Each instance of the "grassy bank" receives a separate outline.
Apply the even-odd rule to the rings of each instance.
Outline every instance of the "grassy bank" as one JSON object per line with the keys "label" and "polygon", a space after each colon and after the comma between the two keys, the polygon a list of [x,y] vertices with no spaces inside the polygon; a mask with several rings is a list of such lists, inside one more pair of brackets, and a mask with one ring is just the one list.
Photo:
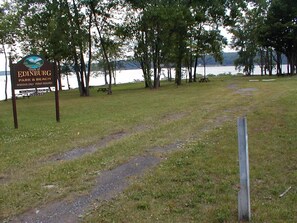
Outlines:
{"label": "grassy bank", "polygon": [[[19,121],[19,129],[14,129],[10,102],[0,102],[0,220],[8,219],[27,210],[52,201],[64,198],[69,199],[73,196],[86,193],[90,190],[99,171],[111,169],[124,162],[153,148],[165,146],[177,142],[183,142],[183,149],[170,155],[156,168],[150,171],[144,179],[139,179],[122,195],[112,202],[105,203],[85,217],[85,221],[94,222],[231,222],[237,222],[238,162],[236,123],[237,116],[247,115],[248,119],[250,158],[252,219],[256,222],[297,222],[295,211],[297,195],[297,160],[296,153],[297,143],[295,134],[297,101],[296,78],[279,78],[271,82],[263,82],[261,77],[256,78],[230,77],[215,77],[208,83],[185,84],[177,88],[171,83],[162,83],[160,90],[145,90],[141,83],[115,86],[113,96],[98,93],[93,89],[89,98],[81,98],[76,91],[61,92],[61,123],[55,123],[54,95],[50,94],[17,101]],[[93,153],[69,161],[52,159],[76,148],[85,148],[107,138],[113,136],[114,140],[109,140],[107,144]],[[293,188],[282,198],[278,196],[290,186]],[[251,83],[250,79],[260,79]],[[48,185],[54,186],[49,190]]]}

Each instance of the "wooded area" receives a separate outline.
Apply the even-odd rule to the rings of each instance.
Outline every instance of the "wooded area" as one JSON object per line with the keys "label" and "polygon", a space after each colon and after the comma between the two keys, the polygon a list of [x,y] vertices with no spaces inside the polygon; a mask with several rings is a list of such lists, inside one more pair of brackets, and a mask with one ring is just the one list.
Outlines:
{"label": "wooded area", "polygon": [[[223,63],[222,50],[228,44],[226,38],[222,35],[220,30],[224,28],[234,35],[230,45],[238,52],[239,56],[234,63],[238,68],[242,68],[245,75],[252,75],[255,64],[260,66],[262,75],[267,74],[271,75],[275,66],[278,74],[288,73],[292,74],[296,72],[297,64],[297,2],[293,0],[267,0],[245,1],[219,0],[209,1],[199,0],[195,1],[187,0],[116,0],[112,1],[96,0],[13,0],[9,1],[5,0],[0,4],[0,30],[1,52],[5,54],[5,58],[11,57],[14,61],[20,59],[18,49],[21,49],[23,55],[32,54],[40,54],[56,63],[59,69],[68,68],[76,73],[79,88],[81,96],[89,96],[89,80],[93,64],[101,62],[102,67],[109,79],[108,94],[112,94],[112,77],[115,61],[132,57],[140,63],[145,81],[145,88],[158,88],[160,84],[161,66],[175,69],[175,83],[180,86],[182,77],[182,68],[188,68],[189,83],[197,81],[196,73],[197,59],[205,60],[206,56],[212,56],[217,62]],[[286,56],[289,65],[286,72],[281,69],[282,55]]]}

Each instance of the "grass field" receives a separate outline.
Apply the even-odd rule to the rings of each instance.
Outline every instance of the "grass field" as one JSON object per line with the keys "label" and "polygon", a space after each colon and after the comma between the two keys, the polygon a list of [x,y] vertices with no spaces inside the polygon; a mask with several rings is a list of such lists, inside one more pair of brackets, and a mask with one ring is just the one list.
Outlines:
{"label": "grass field", "polygon": [[[119,85],[114,87],[113,95],[109,96],[92,89],[90,97],[81,98],[76,90],[60,92],[61,123],[56,123],[55,118],[54,93],[50,93],[46,95],[17,100],[19,128],[14,130],[11,101],[0,103],[0,220],[5,221],[33,208],[56,200],[67,199],[86,193],[91,190],[98,172],[114,168],[123,163],[156,147],[163,147],[178,142],[182,145],[180,150],[167,154],[158,166],[148,171],[144,177],[135,179],[132,185],[114,200],[102,203],[82,218],[86,222],[237,222],[237,194],[239,190],[239,175],[236,122],[238,117],[247,116],[248,123],[250,162],[251,206],[253,222],[297,222],[296,208],[297,200],[297,138],[296,134],[297,118],[297,77],[276,78],[272,81],[263,81],[264,77],[213,77],[209,83],[186,83],[178,87],[171,83],[164,82],[159,90],[145,90],[142,83]],[[57,161],[53,158],[77,148],[86,148],[91,145],[98,145],[98,141],[111,138],[103,148],[75,159]],[[282,199],[278,196],[290,187],[291,189]],[[53,185],[50,190],[48,185]]]}

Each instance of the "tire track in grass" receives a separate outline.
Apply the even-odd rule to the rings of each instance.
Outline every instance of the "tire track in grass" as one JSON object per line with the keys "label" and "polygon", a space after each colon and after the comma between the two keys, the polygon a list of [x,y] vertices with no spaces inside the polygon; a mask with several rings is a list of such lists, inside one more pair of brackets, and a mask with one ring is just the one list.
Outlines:
{"label": "tire track in grass", "polygon": [[[131,132],[120,131],[109,135],[105,137],[98,142],[92,145],[86,147],[76,148],[68,151],[62,154],[58,154],[53,156],[48,160],[45,162],[66,161],[77,159],[85,155],[93,153],[108,146],[109,143],[112,143],[117,142],[136,133],[142,133],[155,128],[157,128],[150,125],[137,125],[137,126],[133,128]],[[169,122],[176,121],[181,119],[187,115],[187,113],[183,112],[181,113],[175,113],[169,114],[162,116],[162,120],[160,124],[156,127],[160,127],[160,126]]]}
{"label": "tire track in grass", "polygon": [[[186,116],[189,113],[185,112],[178,113],[171,113],[163,115],[161,120],[160,125],[156,126],[144,124],[136,125],[131,131],[127,131],[123,130],[121,131],[115,132],[102,138],[97,142],[86,147],[82,147],[74,148],[63,153],[61,153],[39,160],[39,166],[35,167],[35,169],[45,164],[54,164],[57,162],[70,161],[81,158],[86,155],[94,153],[99,150],[104,149],[111,143],[117,143],[126,138],[132,136],[137,133],[144,133],[147,131],[153,130],[158,127],[164,124],[179,120]],[[16,179],[8,174],[7,177],[4,172],[0,177],[0,185],[7,185],[14,182]],[[18,182],[21,176],[18,176]]]}
{"label": "tire track in grass", "polygon": [[79,222],[82,216],[91,208],[94,203],[98,203],[104,201],[109,200],[115,197],[128,187],[131,183],[130,178],[135,177],[139,177],[144,174],[144,172],[156,166],[162,159],[152,155],[146,155],[144,156],[139,156],[132,159],[128,162],[121,165],[112,170],[102,172],[96,180],[96,185],[90,193],[86,195],[73,198],[73,200],[69,201],[65,200],[51,203],[34,209],[10,221],[14,223],[20,222],[33,223],[58,223],[56,222],[72,223]]}

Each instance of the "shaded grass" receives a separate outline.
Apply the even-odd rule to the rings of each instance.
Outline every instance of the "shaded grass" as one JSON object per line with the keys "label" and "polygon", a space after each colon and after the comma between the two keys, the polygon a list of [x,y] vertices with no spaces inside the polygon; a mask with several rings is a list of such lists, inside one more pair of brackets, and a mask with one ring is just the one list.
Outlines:
{"label": "shaded grass", "polygon": [[[10,103],[0,102],[4,113],[0,117],[1,142],[0,157],[0,175],[2,184],[0,190],[0,220],[53,200],[85,193],[90,189],[99,171],[112,168],[127,161],[132,157],[143,153],[155,147],[167,145],[177,141],[183,141],[185,145],[184,150],[173,154],[143,181],[138,181],[117,201],[105,204],[86,219],[91,222],[110,221],[123,222],[150,222],[154,221],[171,222],[235,222],[237,214],[237,164],[236,117],[243,114],[248,114],[249,122],[251,157],[251,172],[254,177],[251,182],[255,187],[253,194],[257,195],[253,201],[253,216],[260,221],[270,221],[269,213],[279,219],[287,214],[288,223],[293,218],[292,209],[281,210],[277,201],[270,205],[262,205],[273,194],[277,200],[278,192],[284,190],[289,183],[296,185],[296,173],[293,159],[291,165],[287,161],[288,157],[294,156],[296,146],[294,134],[294,110],[297,106],[294,102],[296,79],[278,79],[275,83],[250,82],[245,78],[213,78],[209,84],[185,84],[179,87],[166,83],[158,90],[144,90],[140,84],[118,85],[111,96],[95,93],[94,89],[90,98],[80,98],[75,91],[61,92],[61,123],[55,123],[53,94],[17,101],[19,114],[19,130],[13,130]],[[75,160],[51,163],[43,162],[52,156],[63,152],[93,144],[106,136],[119,131],[132,133],[118,142],[111,142],[103,149]],[[258,88],[249,95],[235,93],[234,88]],[[281,200],[286,205],[291,205],[296,199],[296,188],[293,198],[288,196]],[[285,177],[286,168],[283,164],[288,164],[292,172]],[[46,189],[45,185],[55,185],[53,190]],[[270,156],[266,156],[269,150],[274,151]],[[294,178],[286,182],[287,177]],[[281,144],[285,149],[279,150]],[[267,175],[274,174],[272,178]]]}

